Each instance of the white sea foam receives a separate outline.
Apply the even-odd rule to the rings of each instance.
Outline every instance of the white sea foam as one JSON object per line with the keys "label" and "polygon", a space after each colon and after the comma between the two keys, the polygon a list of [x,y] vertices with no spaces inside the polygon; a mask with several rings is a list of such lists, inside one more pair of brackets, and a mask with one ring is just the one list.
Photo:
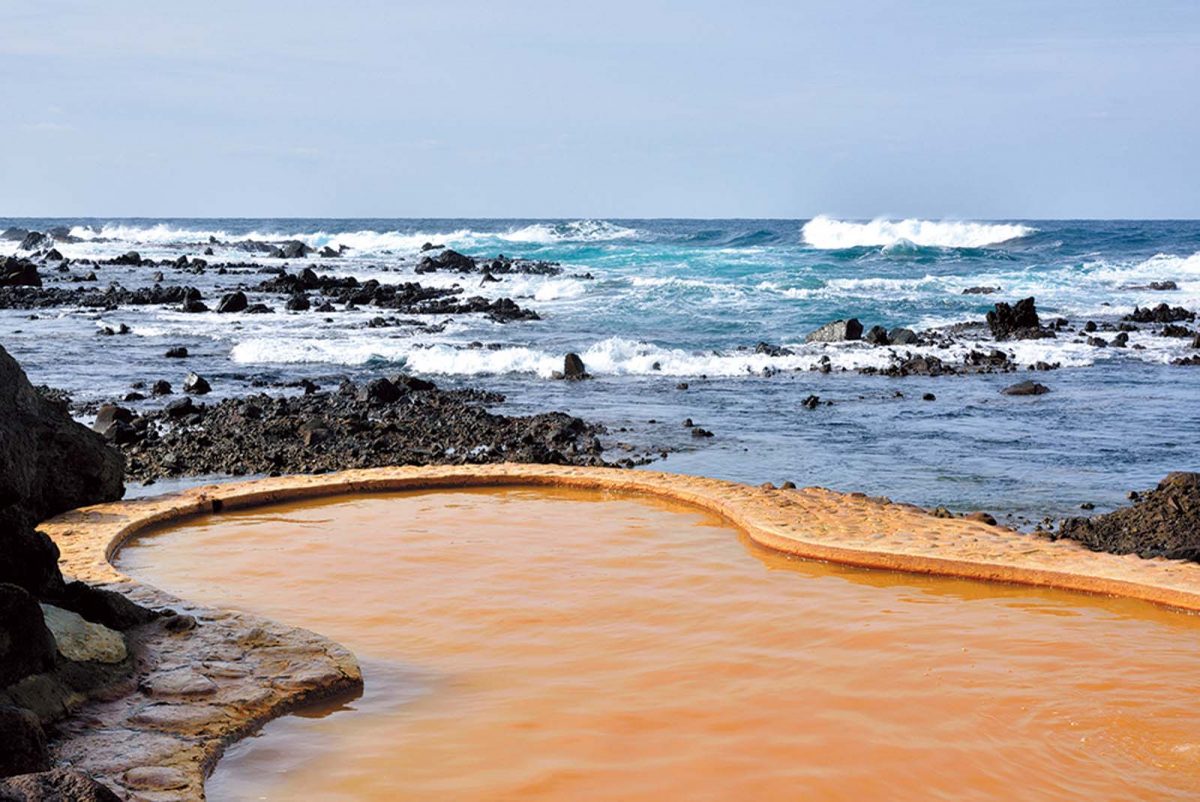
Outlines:
{"label": "white sea foam", "polygon": [[639,233],[635,230],[602,220],[578,220],[560,223],[538,223],[498,232],[478,231],[465,228],[447,231],[402,232],[393,230],[381,231],[366,229],[348,232],[306,231],[255,231],[231,234],[228,230],[180,228],[164,223],[147,226],[120,224],[106,224],[99,227],[75,226],[70,232],[72,236],[88,242],[111,241],[129,245],[162,246],[183,243],[207,243],[210,238],[232,243],[244,240],[269,241],[298,240],[313,248],[344,246],[358,253],[369,254],[418,251],[425,242],[461,247],[477,246],[489,243],[546,244],[577,242],[596,242],[633,238]]}
{"label": "white sea foam", "polygon": [[1021,224],[985,223],[958,221],[936,221],[913,219],[894,221],[878,219],[865,223],[838,220],[823,215],[806,222],[801,231],[806,245],[823,250],[834,250],[858,247],[894,247],[909,244],[922,247],[963,248],[979,248],[1019,239],[1035,232],[1033,228]]}
{"label": "white sea foam", "polygon": [[602,220],[587,219],[561,223],[537,223],[495,236],[508,241],[518,243],[549,244],[559,242],[597,242],[632,238],[638,235],[637,230]]}
{"label": "white sea foam", "polygon": [[[759,375],[767,371],[809,371],[828,358],[833,370],[885,369],[904,353],[932,355],[952,364],[960,363],[971,349],[993,347],[992,343],[961,342],[950,348],[873,347],[861,342],[830,344],[784,343],[792,354],[774,357],[749,351],[695,351],[667,347],[622,337],[608,337],[579,351],[589,372],[597,376],[733,377]],[[322,363],[352,365],[384,361],[421,374],[467,376],[523,374],[547,378],[562,367],[562,355],[527,346],[508,347],[495,350],[463,347],[446,343],[424,345],[410,339],[365,336],[333,339],[270,336],[254,337],[237,344],[232,351],[232,361],[244,364]],[[1003,343],[1001,347],[1010,353],[1017,364],[1024,366],[1038,362],[1057,363],[1064,367],[1084,367],[1103,360],[1131,358],[1149,362],[1166,362],[1179,355],[1180,344],[1167,338],[1135,333],[1130,340],[1145,345],[1146,350],[1099,348],[1064,338]]]}

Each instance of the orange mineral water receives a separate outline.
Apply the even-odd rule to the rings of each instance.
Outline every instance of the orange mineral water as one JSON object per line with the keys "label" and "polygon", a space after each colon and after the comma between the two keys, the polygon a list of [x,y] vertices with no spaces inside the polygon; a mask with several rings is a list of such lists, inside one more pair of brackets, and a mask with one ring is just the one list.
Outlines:
{"label": "orange mineral water", "polygon": [[1195,617],[1142,603],[1049,590],[862,570],[794,559],[755,547],[720,518],[674,502],[570,490],[493,489],[380,494],[319,500],[205,516],[140,538],[120,552],[122,570],[190,600],[254,612],[320,632],[352,648],[364,668],[364,695],[281,719],[229,750],[208,782],[209,799],[536,800],[663,802],[670,800],[1162,800],[1200,797],[1200,627]]}

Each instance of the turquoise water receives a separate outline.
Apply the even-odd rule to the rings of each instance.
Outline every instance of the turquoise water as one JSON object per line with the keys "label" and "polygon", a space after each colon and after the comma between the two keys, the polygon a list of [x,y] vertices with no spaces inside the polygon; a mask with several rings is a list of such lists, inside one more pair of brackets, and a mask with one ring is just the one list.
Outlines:
{"label": "turquoise water", "polygon": [[[1120,504],[1127,490],[1152,484],[1169,470],[1200,468],[1200,369],[1168,364],[1189,352],[1190,340],[1135,331],[1130,340],[1144,349],[1094,348],[1072,336],[1003,345],[1021,365],[1057,361],[1063,369],[1036,375],[1052,392],[1034,399],[1001,396],[999,388],[1033,374],[894,379],[856,374],[854,368],[887,365],[897,357],[892,349],[853,344],[805,346],[804,334],[832,319],[855,316],[865,324],[925,328],[979,320],[996,301],[1035,296],[1042,316],[1113,324],[1135,307],[1165,302],[1200,310],[1200,223],[1165,221],[842,221],[818,220],[120,220],[0,220],[0,227],[68,225],[82,241],[57,245],[66,257],[111,256],[136,248],[143,257],[197,256],[210,240],[299,238],[314,247],[346,245],[342,259],[305,258],[320,271],[388,281],[411,280],[417,251],[427,240],[479,256],[502,254],[562,262],[560,277],[506,276],[500,283],[477,286],[478,277],[441,274],[414,277],[425,284],[462,284],[470,294],[512,297],[544,319],[500,325],[475,316],[458,316],[433,335],[404,327],[366,328],[378,311],[240,316],[183,314],[163,308],[54,312],[33,323],[25,312],[0,312],[0,341],[25,363],[35,381],[66,387],[80,400],[108,400],[124,394],[133,380],[181,379],[182,365],[161,358],[169,345],[185,345],[197,355],[187,367],[209,376],[218,395],[248,392],[257,384],[309,377],[320,383],[403,368],[440,382],[498,389],[510,397],[504,411],[563,409],[609,424],[611,442],[673,453],[655,467],[752,481],[793,481],[889,495],[917,503],[976,508],[1029,517],[1071,514],[1085,500],[1103,508]],[[209,298],[263,276],[171,274],[168,282],[194,284]],[[594,381],[566,386],[549,378],[567,351],[580,352]],[[150,283],[152,269],[104,267],[99,278],[132,287]],[[217,244],[209,261],[236,260],[278,265],[280,261]],[[977,331],[955,349],[930,352],[952,361],[971,348],[996,345]],[[124,323],[134,329],[131,338],[96,338],[96,329]],[[698,441],[680,424],[685,417],[716,433]],[[754,353],[759,341],[790,348],[788,356]],[[835,403],[808,411],[799,402],[812,393]],[[1000,287],[993,295],[963,295],[975,286]],[[1148,290],[1149,282],[1171,280],[1178,290]],[[822,357],[831,360],[833,373],[812,372]],[[14,252],[17,242],[0,242],[0,253]]]}

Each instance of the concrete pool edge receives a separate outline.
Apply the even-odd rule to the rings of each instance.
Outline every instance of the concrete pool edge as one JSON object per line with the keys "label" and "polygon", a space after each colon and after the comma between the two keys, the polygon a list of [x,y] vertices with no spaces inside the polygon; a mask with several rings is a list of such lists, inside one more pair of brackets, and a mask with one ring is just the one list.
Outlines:
{"label": "concrete pool edge", "polygon": [[1200,565],[1091,552],[1070,541],[1052,542],[972,520],[937,518],[913,506],[815,488],[791,490],[749,486],[699,477],[616,469],[504,464],[499,465],[384,468],[203,486],[175,494],[83,508],[52,519],[40,527],[59,545],[63,573],[120,591],[145,605],[174,608],[197,617],[199,628],[179,635],[157,628],[135,635],[138,691],[117,699],[89,704],[63,726],[53,748],[56,760],[86,770],[135,799],[200,799],[205,777],[226,746],[267,721],[309,701],[355,691],[362,677],[350,651],[317,634],[252,616],[194,606],[122,574],[109,562],[129,538],[158,526],[199,514],[344,494],[474,487],[529,486],[567,487],[661,497],[719,514],[758,544],[792,555],[858,566],[1056,588],[1135,598],[1185,610],[1200,610]]}

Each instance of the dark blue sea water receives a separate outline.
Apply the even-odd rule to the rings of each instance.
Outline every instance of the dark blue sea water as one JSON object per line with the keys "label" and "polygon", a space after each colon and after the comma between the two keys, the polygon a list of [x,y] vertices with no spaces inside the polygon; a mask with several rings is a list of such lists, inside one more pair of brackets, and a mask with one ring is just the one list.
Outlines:
{"label": "dark blue sea water", "polygon": [[[437,334],[365,325],[378,311],[257,315],[188,315],[169,308],[53,311],[32,322],[26,312],[0,312],[0,342],[24,363],[35,381],[67,388],[79,401],[119,399],[134,381],[166,378],[177,385],[188,368],[208,376],[218,395],[246,393],[261,383],[308,377],[320,382],[403,369],[447,383],[498,389],[509,396],[504,412],[562,409],[608,424],[611,444],[626,443],[639,451],[671,449],[658,468],[749,481],[793,481],[892,496],[901,500],[1033,517],[1071,515],[1086,500],[1101,509],[1121,504],[1128,489],[1150,486],[1169,470],[1200,469],[1200,368],[1169,364],[1192,350],[1188,339],[1162,337],[1148,329],[1130,336],[1139,349],[1096,348],[1074,336],[1001,344],[1019,363],[1058,362],[1063,368],[1049,373],[901,379],[859,375],[853,368],[889,365],[896,350],[861,344],[803,345],[804,334],[832,319],[853,316],[870,325],[927,328],[980,320],[996,301],[1035,296],[1042,316],[1113,324],[1135,307],[1164,302],[1200,310],[1200,221],[847,221],[805,220],[0,220],[0,228],[68,225],[82,241],[57,244],[67,258],[107,257],[135,249],[144,257],[196,256],[214,236],[220,241],[293,239],[348,248],[342,259],[304,258],[320,271],[388,281],[412,280],[418,247],[429,241],[481,256],[507,255],[559,261],[567,270],[557,277],[509,276],[499,283],[476,286],[478,277],[437,274],[414,277],[425,284],[463,284],[471,294],[512,297],[544,319],[500,325],[476,316],[455,317]],[[262,275],[174,274],[167,282],[193,284],[209,298],[239,284],[254,285]],[[594,381],[568,385],[549,378],[567,351],[580,352]],[[152,269],[102,267],[97,277],[131,287],[150,284]],[[1047,396],[1018,398],[999,395],[1001,387],[1030,376],[1052,387]],[[282,261],[218,245],[209,261],[236,260],[277,266]],[[982,332],[936,355],[951,362],[971,348],[996,345]],[[196,356],[185,365],[162,357],[171,345],[186,345]],[[793,354],[773,357],[753,351],[759,341],[789,347]],[[688,417],[716,436],[698,441],[680,424]],[[134,331],[127,337],[97,337],[98,329],[125,323]],[[835,403],[808,411],[799,402],[812,393]],[[1150,281],[1176,281],[1178,290],[1151,291]],[[994,295],[964,295],[964,288],[1000,287]],[[825,356],[835,368],[828,375],[810,370]],[[0,254],[16,251],[12,241],[0,243]]]}

